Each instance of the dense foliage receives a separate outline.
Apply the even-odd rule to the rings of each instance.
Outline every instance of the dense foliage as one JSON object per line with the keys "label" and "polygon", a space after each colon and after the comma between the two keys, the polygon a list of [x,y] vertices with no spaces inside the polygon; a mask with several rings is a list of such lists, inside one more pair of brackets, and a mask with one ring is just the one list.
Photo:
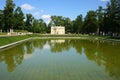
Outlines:
{"label": "dense foliage", "polygon": [[14,5],[13,0],[6,0],[6,5],[3,12],[4,12],[4,24],[5,22],[4,30],[6,31],[10,31],[8,30],[13,29],[14,25],[14,15],[13,15],[15,4]]}
{"label": "dense foliage", "polygon": [[24,28],[24,15],[20,7],[17,7],[14,13],[14,29],[23,30]]}
{"label": "dense foliage", "polygon": [[51,26],[65,26],[65,30],[67,34],[71,33],[80,34],[92,34],[105,35],[116,36],[120,36],[120,0],[111,0],[106,4],[106,8],[102,8],[100,5],[96,11],[92,10],[88,11],[86,16],[83,19],[83,16],[81,14],[77,16],[77,18],[76,19],[72,21],[70,18],[61,16],[57,16],[55,15],[51,16],[51,20],[49,24],[48,25],[43,21],[45,20],[39,19],[35,19],[32,14],[28,14],[24,15],[20,7],[17,7],[16,9],[14,2],[13,4],[13,0],[6,0],[6,5],[4,9],[5,10],[0,10],[0,30],[4,31],[6,32],[11,30],[9,29],[26,30],[30,32],[39,33],[50,33]]}

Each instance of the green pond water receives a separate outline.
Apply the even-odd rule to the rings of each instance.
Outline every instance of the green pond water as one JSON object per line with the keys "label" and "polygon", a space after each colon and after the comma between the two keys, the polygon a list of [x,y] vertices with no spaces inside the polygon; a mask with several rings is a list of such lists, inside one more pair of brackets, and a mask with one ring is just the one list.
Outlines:
{"label": "green pond water", "polygon": [[95,40],[90,40],[70,39],[35,39],[33,40],[27,41],[7,49],[1,50],[0,51],[0,80],[120,80],[120,43],[116,42],[112,42]]}

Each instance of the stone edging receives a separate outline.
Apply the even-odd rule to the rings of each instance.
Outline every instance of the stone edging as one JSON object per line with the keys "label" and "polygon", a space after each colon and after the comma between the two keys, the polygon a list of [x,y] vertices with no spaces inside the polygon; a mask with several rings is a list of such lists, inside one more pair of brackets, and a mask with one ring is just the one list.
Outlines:
{"label": "stone edging", "polygon": [[120,40],[110,39],[107,40],[114,41],[120,42]]}
{"label": "stone edging", "polygon": [[25,41],[32,39],[33,38],[29,38],[27,39],[22,40],[15,42],[11,43],[0,47],[0,49],[3,49],[11,46]]}

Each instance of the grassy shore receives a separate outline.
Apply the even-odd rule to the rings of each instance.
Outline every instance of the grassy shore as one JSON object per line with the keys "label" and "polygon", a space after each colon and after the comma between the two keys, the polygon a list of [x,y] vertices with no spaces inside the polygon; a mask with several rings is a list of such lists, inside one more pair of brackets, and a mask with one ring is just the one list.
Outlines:
{"label": "grassy shore", "polygon": [[24,36],[10,36],[4,37],[0,37],[0,46],[6,45],[11,43],[25,39],[29,38],[31,36],[26,35]]}
{"label": "grassy shore", "polygon": [[[43,38],[47,37],[45,38],[49,37],[54,38],[59,38],[57,37],[62,38],[72,38],[72,39],[76,38],[89,39],[112,39],[110,37],[96,36],[83,35],[77,34],[72,34],[66,35],[68,34],[64,35],[57,35],[43,34],[44,35],[40,34],[32,34],[28,35],[23,35],[19,36],[21,35],[17,36],[4,36],[0,37],[0,46],[2,46],[15,42],[29,38],[34,37],[41,37],[41,38],[45,37]],[[120,40],[120,39],[119,38],[119,40]]]}

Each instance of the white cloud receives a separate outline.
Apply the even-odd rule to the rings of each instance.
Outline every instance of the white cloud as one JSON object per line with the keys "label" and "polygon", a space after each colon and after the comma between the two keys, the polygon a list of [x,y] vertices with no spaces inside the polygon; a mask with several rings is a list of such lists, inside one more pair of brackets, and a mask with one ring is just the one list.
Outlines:
{"label": "white cloud", "polygon": [[42,19],[48,19],[52,16],[49,15],[42,15]]}
{"label": "white cloud", "polygon": [[27,10],[32,10],[36,8],[34,7],[29,4],[24,4],[20,6],[22,7],[20,8]]}
{"label": "white cloud", "polygon": [[109,1],[110,0],[99,0],[103,2]]}
{"label": "white cloud", "polygon": [[41,10],[39,9],[34,10],[37,11],[33,13],[33,15],[38,17],[40,14],[44,12],[44,10],[42,8]]}
{"label": "white cloud", "polygon": [[33,13],[34,16],[38,16],[40,14],[39,10],[38,12]]}
{"label": "white cloud", "polygon": [[42,18],[46,23],[46,24],[50,24],[49,23],[51,20],[51,16],[49,15],[42,15],[41,19]]}

